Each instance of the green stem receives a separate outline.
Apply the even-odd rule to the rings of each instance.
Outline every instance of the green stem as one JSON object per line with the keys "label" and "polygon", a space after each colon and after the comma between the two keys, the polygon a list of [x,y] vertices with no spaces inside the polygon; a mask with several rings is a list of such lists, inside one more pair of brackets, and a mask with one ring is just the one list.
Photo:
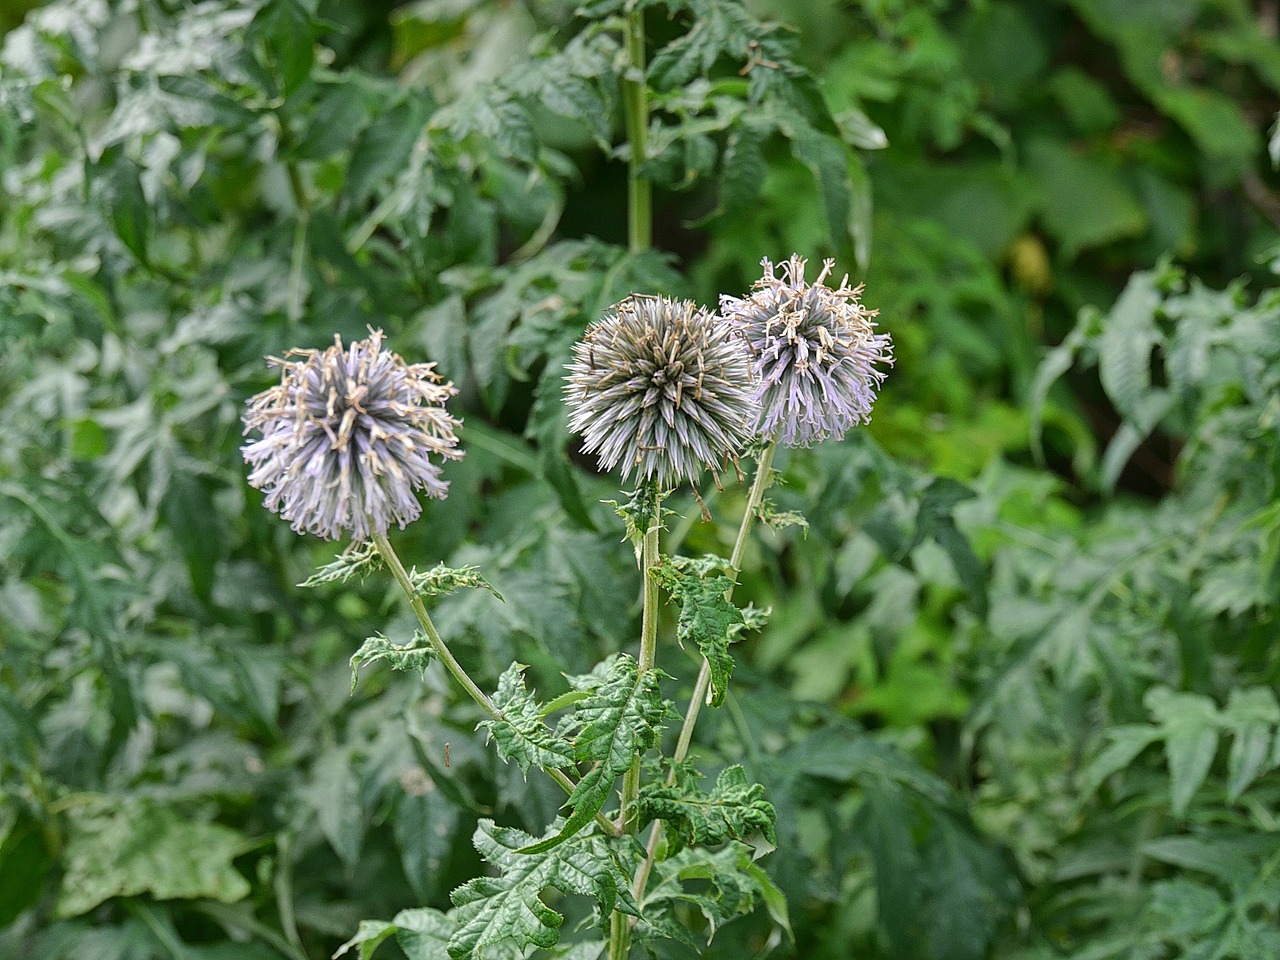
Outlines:
{"label": "green stem", "polygon": [[[661,495],[655,493],[653,499],[653,517],[643,539],[641,571],[643,584],[642,629],[637,673],[641,676],[654,667],[656,656],[657,625],[660,597],[658,583],[651,573],[659,562],[662,501]],[[639,792],[641,772],[641,757],[637,757],[625,775],[623,781],[618,827],[623,834],[634,832],[634,827],[630,822],[631,811]],[[624,960],[628,956],[631,926],[629,918],[616,910],[610,922],[609,960]]]}
{"label": "green stem", "polygon": [[[766,491],[771,484],[772,474],[771,467],[777,443],[771,443],[762,451],[757,464],[756,473],[731,557],[728,575],[732,585],[726,593],[726,599],[731,599],[736,586],[749,533]],[[680,733],[673,759],[678,764],[687,756],[696,722],[710,682],[710,665],[704,659]]]}
{"label": "green stem", "polygon": [[628,55],[628,65],[622,81],[626,128],[630,149],[628,184],[628,235],[630,251],[636,252],[648,249],[652,242],[652,185],[640,172],[646,158],[649,116],[647,83],[645,74],[646,58],[643,12],[636,8],[626,13],[625,28],[625,44]]}
{"label": "green stem", "polygon": [[[432,621],[405,568],[384,534],[372,533],[372,539],[384,561],[390,569],[394,578],[408,599],[433,652],[468,695],[493,719],[505,722],[505,717],[492,701],[470,677],[448,648]],[[575,787],[574,782],[560,770],[546,769],[546,773],[568,794],[573,794]],[[620,830],[603,815],[597,814],[596,822],[608,835],[619,836]]]}
{"label": "green stem", "polygon": [[[306,238],[311,208],[301,176],[296,164],[289,160],[284,163],[291,191],[297,210],[297,219],[295,225],[286,300],[287,317],[290,321],[297,322],[301,318],[304,306],[302,289],[304,276],[306,249]],[[282,129],[287,129],[281,121]]]}
{"label": "green stem", "polygon": [[454,678],[480,707],[492,718],[501,722],[504,718],[501,712],[470,677],[445,644],[429,615],[421,598],[415,589],[405,568],[384,534],[373,533],[372,538],[377,548],[402,590],[406,595],[435,655],[444,665]]}
{"label": "green stem", "polygon": [[[776,448],[776,441],[768,444],[760,454],[753,483],[731,556],[728,575],[732,583],[724,596],[731,600],[740,572],[746,543],[765,493],[772,481],[772,464]],[[685,716],[672,759],[673,771],[668,778],[668,785],[674,782],[674,765],[684,762],[689,750],[693,733],[710,681],[710,665],[704,658]],[[664,821],[656,820],[646,846],[646,856],[636,874],[633,895],[638,902],[642,900],[664,832]]]}

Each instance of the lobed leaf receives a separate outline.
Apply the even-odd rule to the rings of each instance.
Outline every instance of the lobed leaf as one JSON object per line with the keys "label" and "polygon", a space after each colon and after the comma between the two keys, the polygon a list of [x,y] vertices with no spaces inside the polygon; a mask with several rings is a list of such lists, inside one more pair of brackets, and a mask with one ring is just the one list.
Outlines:
{"label": "lobed leaf", "polygon": [[346,582],[358,574],[362,579],[382,567],[382,559],[374,545],[370,542],[360,544],[354,543],[336,557],[334,561],[320,567],[311,577],[299,584],[300,587],[313,587],[332,582]]}
{"label": "lobed leaf", "polygon": [[451,960],[468,960],[491,956],[485,948],[512,941],[516,947],[536,946],[546,949],[556,946],[564,917],[546,904],[541,895],[551,887],[565,894],[578,894],[592,897],[601,915],[607,917],[615,908],[636,917],[639,910],[629,890],[632,880],[630,866],[624,864],[620,850],[596,834],[563,837],[564,829],[548,845],[521,831],[497,826],[492,821],[482,818],[472,839],[481,856],[497,870],[500,876],[475,878],[452,892],[457,928],[446,945]]}
{"label": "lobed leaf", "polygon": [[778,509],[776,504],[770,498],[764,498],[757,508],[756,515],[760,522],[774,529],[780,529],[790,526],[797,526],[801,528],[803,535],[807,538],[810,527],[807,518],[798,511],[783,511]]}
{"label": "lobed leaf", "polygon": [[443,595],[459,589],[483,589],[488,591],[499,600],[503,600],[502,596],[478,572],[478,568],[469,564],[456,568],[448,567],[442,562],[431,569],[421,573],[415,568],[409,571],[409,579],[417,595],[424,598]]}
{"label": "lobed leaf", "polygon": [[708,703],[718,707],[723,701],[735,664],[728,652],[729,645],[747,624],[742,611],[725,598],[734,583],[724,574],[710,575],[710,570],[727,565],[717,557],[694,560],[686,558],[666,558],[650,573],[681,606],[677,627],[677,636],[681,643],[694,643],[711,668],[711,682],[708,692]]}
{"label": "lobed leaf", "polygon": [[1163,687],[1157,687],[1148,692],[1144,701],[1160,725],[1171,778],[1171,801],[1174,814],[1180,816],[1185,812],[1193,795],[1206,778],[1217,750],[1220,720],[1216,705],[1209,698],[1194,694],[1175,692]]}
{"label": "lobed leaf", "polygon": [[655,881],[643,905],[642,916],[636,927],[637,940],[673,939],[697,950],[698,945],[678,911],[692,905],[701,913],[707,925],[707,942],[711,941],[719,927],[733,919],[750,913],[762,903],[776,924],[791,935],[789,916],[785,896],[752,860],[751,847],[731,840],[725,847],[714,851],[701,847],[688,847],[657,863],[654,870]]}
{"label": "lobed leaf", "polygon": [[642,789],[637,800],[642,820],[659,819],[669,823],[673,832],[684,844],[697,846],[716,845],[731,839],[743,841],[753,834],[762,834],[771,845],[776,845],[776,812],[772,804],[764,799],[764,787],[759,784],[748,784],[744,769],[736,764],[722,771],[710,793],[704,791],[696,784],[696,775],[688,768],[680,767],[674,785],[651,784]]}
{"label": "lobed leaf", "polygon": [[156,899],[209,899],[231,904],[249,894],[249,884],[231,862],[241,852],[242,838],[238,832],[219,824],[187,820],[170,810],[153,803],[118,803],[104,796],[72,810],[62,863],[64,873],[55,911],[62,918],[84,914],[109,898],[149,894]]}
{"label": "lobed leaf", "polygon": [[665,674],[653,669],[641,674],[635,659],[622,653],[602,663],[590,676],[591,694],[579,703],[564,725],[566,730],[576,730],[573,740],[575,760],[595,764],[581,778],[565,805],[573,810],[558,834],[538,842],[524,851],[531,854],[549,850],[566,841],[590,822],[609,799],[614,782],[631,767],[636,758],[657,744],[662,722],[672,715],[672,705],[661,697],[660,682]]}
{"label": "lobed leaf", "polygon": [[527,691],[524,680],[525,665],[514,663],[500,676],[498,688],[492,699],[494,704],[502,713],[502,719],[484,719],[478,726],[486,729],[500,756],[506,762],[514,761],[526,775],[531,765],[547,769],[559,769],[573,765],[575,758],[573,746],[552,732],[544,722],[545,710]]}
{"label": "lobed leaf", "polygon": [[[332,956],[334,960],[347,953],[353,948],[358,948],[358,960],[369,960],[384,941],[393,936],[408,960],[450,960],[447,945],[458,927],[454,917],[431,908],[413,908],[400,911],[391,922],[362,920],[355,936],[340,946]],[[486,960],[498,960],[499,954],[491,954]]]}
{"label": "lobed leaf", "polygon": [[374,662],[385,660],[393,669],[403,671],[416,670],[424,680],[427,668],[434,655],[427,637],[420,631],[416,631],[410,644],[399,646],[380,634],[367,638],[350,660],[351,675],[351,693],[355,692],[360,668]]}

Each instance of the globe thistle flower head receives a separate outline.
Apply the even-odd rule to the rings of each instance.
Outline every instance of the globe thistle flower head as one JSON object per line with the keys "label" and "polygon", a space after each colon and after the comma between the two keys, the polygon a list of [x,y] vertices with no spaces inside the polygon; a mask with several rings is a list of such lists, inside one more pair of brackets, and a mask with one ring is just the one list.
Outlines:
{"label": "globe thistle flower head", "polygon": [[750,358],[743,340],[717,316],[695,306],[692,302],[635,294],[615,306],[612,313],[591,325],[573,349],[573,362],[568,365],[566,400],[571,408],[569,427],[584,438],[584,450],[597,455],[602,468],[610,471],[621,464],[624,480],[634,475],[667,490],[682,481],[693,481],[709,468],[714,474],[726,460],[733,461],[751,439],[751,429],[756,415]]}
{"label": "globe thistle flower head", "polygon": [[835,289],[824,284],[835,263],[827,259],[813,284],[804,282],[806,260],[794,255],[781,266],[781,277],[768,259],[763,260],[764,276],[753,285],[753,293],[747,298],[721,297],[721,313],[744,335],[753,357],[760,413],[755,428],[760,439],[778,438],[787,446],[807,446],[831,437],[840,437],[855,424],[868,422],[877,391],[887,373],[879,366],[893,364],[890,336],[876,333],[875,310],[867,310],[860,301],[862,287],[850,288],[847,275]]}
{"label": "globe thistle flower head", "polygon": [[294,530],[336,540],[347,530],[357,542],[385,532],[394,521],[401,528],[419,516],[422,509],[415,490],[441,500],[447,496],[448,482],[440,479],[441,467],[432,459],[455,460],[462,457],[454,430],[461,423],[446,412],[443,403],[456,392],[451,383],[442,383],[432,364],[409,364],[383,346],[383,332],[371,328],[369,337],[344,347],[339,336],[327,350],[291,350],[284,359],[267,358],[282,370],[281,383],[247,400],[245,435],[257,430],[261,437],[242,446],[243,457],[252,468],[247,482],[266,493],[265,505],[291,523]]}

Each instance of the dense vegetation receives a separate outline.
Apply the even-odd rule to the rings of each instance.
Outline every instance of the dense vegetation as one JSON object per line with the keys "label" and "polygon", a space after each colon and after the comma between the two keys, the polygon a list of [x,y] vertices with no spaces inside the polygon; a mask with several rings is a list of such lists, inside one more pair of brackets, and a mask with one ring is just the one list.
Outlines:
{"label": "dense vegetation", "polygon": [[[710,956],[959,960],[1077,958],[1271,960],[1280,954],[1280,659],[1274,637],[1280,568],[1280,291],[1267,287],[1280,252],[1280,187],[1267,150],[1280,73],[1272,6],[1243,0],[754,2],[731,0],[423,0],[413,3],[55,0],[6,33],[0,58],[0,406],[0,957],[107,960],[329,957],[366,919],[448,904],[450,891],[486,870],[471,841],[482,817],[541,836],[563,795],[487,750],[479,712],[444,675],[366,667],[351,697],[348,661],[365,636],[411,637],[411,613],[382,579],[298,589],[338,548],[291,532],[247,486],[240,452],[242,401],[272,382],[261,358],[383,328],[406,358],[435,361],[458,388],[467,458],[446,468],[453,488],[396,540],[407,562],[477,566],[506,602],[475,591],[443,597],[431,612],[487,691],[514,659],[547,699],[638,632],[640,579],[611,506],[619,487],[576,450],[559,401],[565,360],[584,327],[629,292],[742,296],[767,258],[832,256],[865,285],[898,357],[871,424],[841,442],[779,452],[775,507],[808,520],[761,531],[749,547],[738,598],[774,611],[768,628],[735,644],[736,671],[723,707],[705,710],[694,751],[704,772],[740,765],[777,808],[777,848],[757,862],[785,897],[790,924],[770,886],[744,884],[734,845],[690,866],[690,902],[670,905]],[[642,172],[654,185],[652,249],[629,235],[621,15],[644,8],[651,120]],[[701,490],[713,522],[686,491],[669,502],[667,550],[728,555],[748,491],[731,476]],[[676,647],[676,610],[662,623],[667,696],[686,701],[698,653]],[[439,957],[440,945],[386,940],[375,956]],[[566,898],[565,944],[595,935],[572,927],[589,909]],[[658,956],[693,956],[693,947],[653,939]]]}

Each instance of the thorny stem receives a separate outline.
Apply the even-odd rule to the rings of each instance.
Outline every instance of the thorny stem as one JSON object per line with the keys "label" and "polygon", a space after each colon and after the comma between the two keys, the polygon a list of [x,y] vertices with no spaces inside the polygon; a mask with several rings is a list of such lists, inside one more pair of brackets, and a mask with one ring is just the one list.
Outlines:
{"label": "thorny stem", "polygon": [[[661,494],[655,492],[652,503],[653,511],[652,519],[643,539],[641,570],[643,590],[642,630],[638,663],[638,676],[654,668],[656,657],[657,622],[660,597],[658,583],[650,573],[659,563],[662,502]],[[641,766],[638,756],[624,776],[618,825],[622,834],[633,832],[634,828],[627,822],[639,791]],[[615,910],[610,922],[609,960],[624,960],[628,956],[631,924],[628,917]]]}
{"label": "thorny stem", "polygon": [[649,116],[648,105],[648,90],[645,75],[645,40],[642,10],[632,9],[626,13],[625,28],[625,43],[628,55],[628,64],[622,80],[626,127],[630,148],[628,183],[628,228],[629,248],[633,253],[649,249],[652,239],[652,184],[640,173],[646,157]]}
{"label": "thorny stem", "polygon": [[[372,539],[379,553],[390,569],[395,579],[406,596],[427,638],[433,653],[474,701],[494,720],[505,721],[505,717],[492,701],[470,677],[448,648],[431,619],[420,596],[414,588],[408,574],[385,534],[373,533]],[[574,782],[560,770],[548,768],[545,772],[568,794],[572,794],[575,788]],[[610,821],[598,813],[595,820],[608,835],[618,836],[621,831]]]}
{"label": "thorny stem", "polygon": [[[731,584],[725,595],[727,600],[731,598],[737,583],[747,540],[765,493],[772,481],[772,463],[776,449],[776,440],[766,446],[758,459],[753,483],[731,556],[728,574]],[[673,771],[668,778],[668,785],[674,782],[674,767],[684,761],[688,753],[693,733],[710,681],[710,667],[708,661],[704,658],[687,710],[672,759]],[[646,856],[636,874],[633,895],[638,902],[643,897],[664,832],[664,821],[658,819],[653,825],[646,847]]]}

